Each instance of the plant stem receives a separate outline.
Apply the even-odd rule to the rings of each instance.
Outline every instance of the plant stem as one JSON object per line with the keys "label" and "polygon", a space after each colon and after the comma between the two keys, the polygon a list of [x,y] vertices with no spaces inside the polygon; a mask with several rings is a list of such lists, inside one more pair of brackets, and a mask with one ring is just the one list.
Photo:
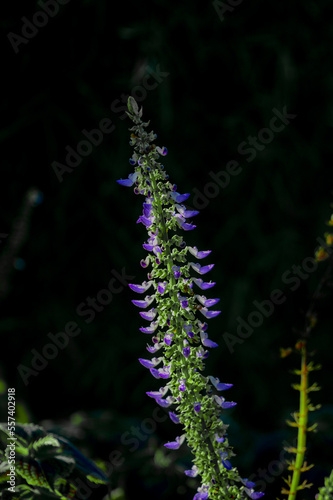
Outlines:
{"label": "plant stem", "polygon": [[300,403],[300,407],[298,427],[297,446],[297,450],[295,462],[292,465],[293,472],[291,485],[288,497],[288,500],[295,500],[297,491],[299,488],[300,477],[302,470],[306,448],[306,438],[308,419],[308,399],[307,395],[308,383],[308,369],[306,359],[306,344],[304,343],[301,354],[301,366]]}

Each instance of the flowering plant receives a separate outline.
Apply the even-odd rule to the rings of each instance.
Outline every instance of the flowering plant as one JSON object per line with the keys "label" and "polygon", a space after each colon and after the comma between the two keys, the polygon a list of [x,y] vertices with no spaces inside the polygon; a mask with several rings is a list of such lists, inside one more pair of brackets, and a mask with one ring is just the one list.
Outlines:
{"label": "flowering plant", "polygon": [[167,148],[155,146],[154,142],[157,136],[152,132],[146,132],[148,124],[142,121],[142,111],[131,96],[128,101],[129,116],[134,123],[130,143],[135,149],[130,161],[135,171],[126,178],[117,182],[126,187],[134,186],[134,193],[144,195],[143,213],[136,222],[144,224],[148,232],[148,241],[142,245],[149,255],[140,263],[143,268],[151,267],[143,284],[130,284],[130,289],[139,294],[150,293],[142,299],[132,301],[137,308],[146,309],[153,305],[149,310],[140,312],[141,317],[149,322],[149,326],[140,328],[143,333],[152,335],[152,345],[147,346],[148,352],[154,355],[151,359],[139,359],[140,363],[149,370],[155,378],[167,381],[158,391],[147,392],[161,407],[170,408],[169,414],[172,421],[182,426],[181,434],[173,441],[165,444],[166,448],[177,449],[186,441],[194,456],[192,469],[185,471],[186,475],[193,477],[200,475],[202,481],[194,500],[210,498],[222,499],[260,498],[264,493],[254,492],[254,483],[241,477],[236,467],[232,467],[231,460],[234,454],[227,437],[227,426],[220,417],[221,413],[237,404],[227,400],[220,393],[231,388],[233,384],[220,382],[218,378],[203,375],[204,362],[210,352],[206,349],[218,347],[216,343],[208,337],[206,321],[219,315],[221,311],[211,310],[213,306],[219,302],[219,298],[208,298],[203,294],[216,284],[211,281],[205,281],[201,278],[213,268],[214,264],[202,265],[198,261],[207,257],[212,251],[199,249],[187,245],[179,230],[190,231],[196,227],[190,220],[199,212],[186,209],[183,203],[190,195],[177,192],[177,186],[171,183],[159,159],[167,154]]}
{"label": "flowering plant", "polygon": [[[170,449],[178,449],[185,441],[193,454],[193,467],[184,473],[190,477],[200,476],[201,483],[193,500],[261,498],[265,493],[255,491],[253,482],[241,476],[236,467],[232,465],[233,450],[228,441],[227,426],[223,422],[223,412],[234,406],[235,402],[227,401],[220,393],[233,387],[231,383],[221,383],[217,377],[203,374],[205,360],[209,354],[208,349],[218,347],[216,343],[208,337],[206,321],[219,315],[220,311],[209,309],[219,302],[219,298],[208,298],[203,294],[216,284],[211,281],[206,281],[201,277],[213,269],[214,264],[202,265],[198,263],[212,252],[187,245],[180,231],[191,231],[196,227],[191,220],[198,212],[187,208],[183,203],[190,195],[178,193],[176,185],[172,184],[159,159],[167,155],[167,148],[155,146],[156,134],[146,131],[149,122],[142,122],[142,111],[133,98],[129,97],[127,114],[133,122],[130,143],[135,149],[129,161],[135,170],[128,177],[117,181],[121,185],[134,188],[135,194],[144,196],[143,211],[137,222],[144,225],[148,233],[148,239],[142,246],[149,254],[140,263],[143,268],[149,268],[146,281],[140,284],[130,284],[130,289],[139,294],[149,293],[139,300],[132,300],[133,304],[142,310],[139,315],[150,324],[140,328],[141,332],[152,336],[152,345],[147,345],[147,351],[154,356],[150,359],[139,359],[140,363],[149,370],[153,376],[166,382],[159,390],[146,392],[160,406],[168,408],[170,419],[182,428],[175,440],[164,445]],[[306,433],[315,427],[307,429],[307,412],[316,409],[310,403],[308,392],[319,389],[316,384],[308,386],[308,373],[317,367],[306,363],[306,341],[296,342],[295,349],[302,355],[302,368],[294,372],[301,376],[301,383],[293,385],[300,393],[300,411],[294,414],[294,422],[287,422],[294,427],[298,427],[298,445],[286,451],[296,454],[296,459],[288,462],[288,469],[294,473],[285,480],[289,488],[282,488],[282,493],[288,495],[288,500],[295,499],[297,491],[309,486],[306,481],[300,484],[300,475],[310,467],[304,462]],[[331,484],[328,479],[325,491],[321,489],[320,498],[324,498]],[[324,250],[320,248],[315,255],[318,260],[322,260]],[[281,353],[283,357],[293,351],[284,349]]]}

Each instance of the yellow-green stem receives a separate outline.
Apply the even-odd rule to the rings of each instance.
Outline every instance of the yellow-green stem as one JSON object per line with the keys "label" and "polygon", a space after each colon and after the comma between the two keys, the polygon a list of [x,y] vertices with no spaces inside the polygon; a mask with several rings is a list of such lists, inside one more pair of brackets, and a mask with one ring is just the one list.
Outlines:
{"label": "yellow-green stem", "polygon": [[306,448],[306,438],[308,419],[307,393],[308,383],[308,371],[306,357],[306,348],[304,344],[302,348],[301,359],[301,373],[300,396],[300,405],[297,442],[297,452],[293,471],[292,480],[288,497],[288,500],[295,500],[300,480],[301,473],[301,469],[303,465]]}

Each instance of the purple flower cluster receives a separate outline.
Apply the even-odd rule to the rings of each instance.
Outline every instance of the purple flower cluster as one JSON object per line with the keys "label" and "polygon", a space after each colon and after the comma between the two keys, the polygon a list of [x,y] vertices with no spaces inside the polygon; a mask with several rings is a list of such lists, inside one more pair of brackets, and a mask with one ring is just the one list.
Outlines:
{"label": "purple flower cluster", "polygon": [[[134,187],[134,193],[144,195],[143,211],[137,222],[144,225],[148,233],[148,238],[143,247],[149,254],[139,262],[143,268],[150,267],[146,281],[140,284],[129,284],[130,288],[138,294],[147,294],[141,299],[132,301],[134,305],[141,309],[140,316],[150,324],[139,328],[141,332],[152,335],[152,345],[147,345],[148,353],[162,353],[150,360],[139,358],[140,363],[150,371],[154,378],[167,380],[166,385],[157,390],[147,392],[148,396],[154,399],[158,405],[169,409],[170,419],[176,424],[182,424],[184,432],[173,441],[165,444],[166,448],[177,449],[186,441],[195,455],[193,468],[184,474],[194,477],[200,473],[202,480],[202,485],[195,496],[195,500],[208,498],[209,493],[225,483],[227,488],[236,481],[243,481],[229,459],[233,454],[229,446],[225,426],[220,417],[221,412],[236,405],[215,393],[231,388],[232,384],[221,383],[217,378],[203,376],[204,360],[210,355],[206,348],[214,348],[218,345],[208,337],[207,323],[199,319],[208,320],[217,316],[221,312],[210,309],[220,301],[216,298],[208,298],[200,293],[213,287],[216,283],[200,278],[213,268],[214,264],[202,265],[196,261],[206,258],[212,251],[199,251],[197,247],[187,246],[179,231],[189,231],[195,228],[191,220],[199,212],[187,209],[183,204],[190,194],[180,194],[171,182],[158,160],[167,154],[167,150],[154,145],[156,135],[145,130],[148,124],[141,120],[142,112],[131,97],[128,104],[129,116],[134,123],[130,143],[135,148],[130,163],[135,169],[126,179],[117,182],[125,187]],[[254,499],[253,491],[243,484],[239,490]],[[216,499],[227,498],[221,494]]]}

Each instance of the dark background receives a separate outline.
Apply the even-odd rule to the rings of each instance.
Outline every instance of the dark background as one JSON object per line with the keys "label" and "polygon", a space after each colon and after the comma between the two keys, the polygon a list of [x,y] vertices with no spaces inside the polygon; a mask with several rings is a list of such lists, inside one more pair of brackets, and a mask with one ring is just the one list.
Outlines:
{"label": "dark background", "polygon": [[[209,297],[221,297],[221,316],[209,323],[209,336],[219,344],[207,362],[206,372],[234,385],[227,396],[239,404],[225,415],[237,457],[233,459],[243,475],[259,479],[260,469],[268,469],[268,499],[279,493],[282,481],[271,462],[278,461],[283,440],[293,441],[294,434],[284,422],[297,407],[298,395],[289,385],[297,379],[288,371],[300,362],[296,355],[280,360],[279,348],[295,345],[312,294],[325,269],[325,262],[293,291],[282,275],[315,254],[316,238],[324,234],[332,203],[333,47],[332,9],[329,1],[270,2],[247,0],[223,14],[210,2],[121,2],[71,0],[33,34],[21,31],[41,11],[39,3],[28,1],[7,3],[2,12],[1,29],[2,64],[1,125],[1,235],[2,269],[1,327],[2,351],[0,366],[4,401],[6,386],[16,388],[19,421],[40,423],[67,436],[91,458],[108,462],[111,451],[119,450],[125,461],[112,472],[112,489],[123,487],[126,500],[144,490],[147,498],[191,498],[196,490],[182,471],[190,466],[190,456],[185,449],[175,453],[164,450],[162,445],[180,433],[169,420],[158,424],[155,431],[142,434],[139,448],[121,442],[122,435],[152,416],[155,404],[144,393],[160,386],[136,359],[146,356],[147,337],[138,330],[143,323],[131,301],[133,293],[124,286],[90,323],[76,312],[78,305],[107,286],[114,270],[135,278],[127,280],[139,284],[146,276],[138,261],[146,255],[141,245],[147,238],[143,227],[136,224],[143,201],[115,182],[131,173],[128,120],[123,118],[121,97],[132,93],[144,108],[144,116],[158,135],[158,144],[169,149],[163,164],[181,193],[190,192],[189,205],[193,207],[211,179],[209,172],[220,173],[231,159],[237,161],[243,171],[207,200],[195,220],[196,230],[185,235],[188,243],[213,252],[209,261],[216,263],[208,278],[218,282]],[[319,320],[308,344],[316,362],[322,362],[323,369],[312,376],[323,388],[311,398],[323,408],[311,417],[319,423],[319,432],[309,436],[308,462],[317,464],[308,477],[319,488],[332,466],[333,420],[331,365],[332,297],[329,293],[315,306]],[[32,348],[42,353],[51,331],[54,335],[74,320],[82,331],[38,374],[29,376],[27,386],[18,372],[19,364],[31,368]],[[256,309],[252,302],[266,300],[277,287],[287,299],[242,343],[236,344],[232,354],[224,341],[225,332],[236,335],[238,317],[245,319]],[[64,173],[60,183],[51,164],[65,162],[67,145],[75,150],[83,139],[82,129],[93,130],[107,117],[114,126],[71,173]],[[252,161],[238,147],[269,125],[275,110],[282,110],[297,116],[258,151]],[[30,188],[41,190],[43,202],[28,212],[22,206]],[[154,89],[145,89],[145,76],[159,69],[164,74]],[[24,41],[7,36],[30,34]],[[313,499],[315,487],[305,496]],[[24,224],[16,224],[23,212]]]}

